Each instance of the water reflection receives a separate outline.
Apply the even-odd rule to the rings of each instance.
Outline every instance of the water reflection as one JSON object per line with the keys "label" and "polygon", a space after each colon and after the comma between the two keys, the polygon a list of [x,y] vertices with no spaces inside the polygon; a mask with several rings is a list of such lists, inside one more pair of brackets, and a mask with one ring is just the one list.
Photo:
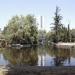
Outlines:
{"label": "water reflection", "polygon": [[75,49],[74,48],[72,49],[73,48],[67,49],[60,49],[53,47],[37,47],[39,48],[34,48],[20,49],[21,50],[17,49],[1,49],[0,52],[0,62],[3,62],[1,63],[0,64],[1,65],[6,65],[4,64],[9,65],[24,65],[39,66],[75,66]]}
{"label": "water reflection", "polygon": [[6,60],[8,60],[9,64],[12,65],[10,64],[17,65],[15,64],[20,65],[36,65],[38,60],[37,51],[33,49],[27,48],[29,49],[23,49],[19,50],[15,49],[8,49],[3,51],[3,55]]}
{"label": "water reflection", "polygon": [[54,54],[53,53],[54,57],[54,60],[53,58],[54,62],[54,65],[57,66],[61,66],[65,63],[63,62],[66,62],[67,59],[69,64],[70,62],[70,49],[63,49],[53,48],[53,50],[52,50]]}

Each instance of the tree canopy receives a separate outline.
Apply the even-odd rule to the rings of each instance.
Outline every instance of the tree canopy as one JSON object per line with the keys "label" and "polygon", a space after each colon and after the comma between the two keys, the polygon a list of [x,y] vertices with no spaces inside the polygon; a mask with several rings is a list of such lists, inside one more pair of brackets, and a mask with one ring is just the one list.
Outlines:
{"label": "tree canopy", "polygon": [[[26,17],[24,16],[15,16],[11,18],[13,19],[10,19],[8,23],[4,29],[3,32],[4,36],[5,34],[5,39],[9,41],[11,42],[9,43],[24,43],[22,44],[27,43],[31,43],[36,42],[37,44],[37,37],[38,31],[37,27],[36,18],[32,15],[27,15]],[[32,39],[34,40],[31,40]]]}
{"label": "tree canopy", "polygon": [[70,42],[70,28],[68,23],[68,27],[66,27],[61,23],[62,17],[59,13],[60,10],[59,7],[56,7],[56,9],[54,19],[54,23],[52,23],[53,27],[52,26],[52,31],[51,40],[56,43],[60,41],[65,42]]}

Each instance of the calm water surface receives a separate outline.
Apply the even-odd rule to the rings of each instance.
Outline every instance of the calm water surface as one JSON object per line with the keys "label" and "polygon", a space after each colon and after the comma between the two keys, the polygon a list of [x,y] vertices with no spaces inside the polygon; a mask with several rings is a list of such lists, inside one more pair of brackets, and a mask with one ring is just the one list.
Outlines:
{"label": "calm water surface", "polygon": [[33,48],[19,49],[0,49],[0,65],[24,65],[39,66],[75,66],[75,49],[74,48],[66,49],[59,49],[51,47],[40,47],[38,48]]}

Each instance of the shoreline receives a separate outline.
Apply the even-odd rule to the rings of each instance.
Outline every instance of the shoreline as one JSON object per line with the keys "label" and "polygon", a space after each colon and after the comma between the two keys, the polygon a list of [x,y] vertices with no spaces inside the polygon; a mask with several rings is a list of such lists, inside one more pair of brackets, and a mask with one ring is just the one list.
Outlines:
{"label": "shoreline", "polygon": [[73,46],[74,45],[75,47],[75,43],[67,42],[59,42],[55,44],[58,45],[64,45]]}
{"label": "shoreline", "polygon": [[[46,67],[41,66],[43,67],[39,66],[13,66],[15,67],[10,67],[10,68],[8,71],[7,69],[1,72],[4,72],[1,74],[0,75],[75,75],[75,66],[69,66],[61,67],[63,66],[59,67],[52,67],[44,66]],[[0,68],[1,68],[1,67],[0,66]],[[0,69],[0,71],[1,71],[1,70]]]}
{"label": "shoreline", "polygon": [[75,43],[67,42],[59,42],[54,45],[58,48],[75,48]]}

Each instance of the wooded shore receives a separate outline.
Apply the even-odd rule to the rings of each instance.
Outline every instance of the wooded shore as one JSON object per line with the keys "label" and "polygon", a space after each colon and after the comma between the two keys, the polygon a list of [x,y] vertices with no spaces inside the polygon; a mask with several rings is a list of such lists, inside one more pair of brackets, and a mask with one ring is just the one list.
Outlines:
{"label": "wooded shore", "polygon": [[14,66],[16,67],[12,67],[9,69],[2,69],[2,71],[0,66],[0,75],[75,75],[75,66],[71,66],[70,68],[70,66],[64,67],[47,67],[33,66]]}

